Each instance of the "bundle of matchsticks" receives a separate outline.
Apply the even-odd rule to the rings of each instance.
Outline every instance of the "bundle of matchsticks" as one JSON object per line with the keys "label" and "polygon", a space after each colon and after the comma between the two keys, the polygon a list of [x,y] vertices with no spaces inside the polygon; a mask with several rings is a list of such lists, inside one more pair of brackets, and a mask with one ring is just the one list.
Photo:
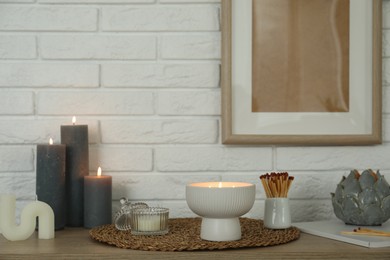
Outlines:
{"label": "bundle of matchsticks", "polygon": [[287,198],[287,195],[292,182],[294,179],[294,177],[289,175],[287,172],[278,173],[272,172],[273,173],[268,173],[260,176],[260,179],[263,185],[267,198]]}
{"label": "bundle of matchsticks", "polygon": [[381,236],[390,237],[390,232],[387,232],[376,230],[364,228],[359,227],[358,229],[354,229],[351,233],[351,231],[342,231],[341,234],[348,235],[358,235],[375,236]]}

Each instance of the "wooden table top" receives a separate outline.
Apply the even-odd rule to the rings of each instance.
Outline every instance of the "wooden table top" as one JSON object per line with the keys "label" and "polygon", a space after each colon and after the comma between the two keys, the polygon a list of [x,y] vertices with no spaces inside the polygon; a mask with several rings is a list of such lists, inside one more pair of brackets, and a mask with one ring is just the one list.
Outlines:
{"label": "wooden table top", "polygon": [[41,240],[37,238],[37,232],[27,240],[14,242],[7,241],[4,237],[0,235],[0,259],[77,259],[184,259],[239,259],[243,260],[250,259],[390,259],[390,247],[380,248],[366,248],[302,233],[298,240],[282,245],[258,248],[237,249],[217,251],[166,252],[141,251],[118,248],[97,242],[90,238],[87,229],[79,228],[66,228],[65,230],[57,231],[55,239],[47,240]]}

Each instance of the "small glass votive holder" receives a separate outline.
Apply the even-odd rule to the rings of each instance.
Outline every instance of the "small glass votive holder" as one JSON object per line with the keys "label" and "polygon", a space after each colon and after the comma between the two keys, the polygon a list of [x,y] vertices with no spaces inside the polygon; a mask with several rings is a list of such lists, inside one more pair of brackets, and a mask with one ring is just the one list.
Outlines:
{"label": "small glass votive holder", "polygon": [[287,198],[268,198],[265,200],[264,221],[264,225],[266,228],[275,229],[285,229],[290,227],[291,225],[291,219],[289,203],[289,199]]}
{"label": "small glass votive holder", "polygon": [[121,198],[120,201],[121,205],[121,209],[115,214],[114,219],[115,226],[118,230],[125,231],[131,230],[131,218],[130,214],[133,209],[142,208],[148,208],[147,204],[142,202],[138,202],[133,204],[128,200],[125,198]]}
{"label": "small glass votive holder", "polygon": [[169,209],[165,208],[157,207],[150,207],[148,208],[138,208],[134,209],[130,212],[131,218],[131,234],[136,235],[164,235],[168,233],[168,229]]}

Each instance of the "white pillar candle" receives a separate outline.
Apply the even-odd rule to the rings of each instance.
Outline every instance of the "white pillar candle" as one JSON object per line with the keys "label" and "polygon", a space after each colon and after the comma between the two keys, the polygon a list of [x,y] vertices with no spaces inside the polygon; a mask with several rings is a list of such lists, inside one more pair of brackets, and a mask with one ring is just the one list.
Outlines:
{"label": "white pillar candle", "polygon": [[28,204],[22,211],[20,224],[18,227],[15,222],[15,214],[16,198],[12,195],[0,195],[0,227],[3,233],[2,235],[7,239],[11,241],[25,240],[33,234],[36,226],[36,217],[38,217],[39,224],[38,235],[39,239],[50,239],[54,238],[54,215],[53,211],[49,205],[40,201],[35,201]]}

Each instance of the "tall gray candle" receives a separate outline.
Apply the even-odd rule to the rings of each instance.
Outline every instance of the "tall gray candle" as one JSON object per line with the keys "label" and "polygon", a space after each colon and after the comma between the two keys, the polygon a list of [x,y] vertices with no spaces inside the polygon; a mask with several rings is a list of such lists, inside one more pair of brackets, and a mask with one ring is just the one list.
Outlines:
{"label": "tall gray candle", "polygon": [[66,145],[66,181],[67,203],[67,226],[75,227],[79,227],[83,226],[84,210],[84,176],[88,175],[89,171],[89,161],[88,138],[88,125],[75,125],[75,117],[73,117],[73,125],[61,125],[61,143]]}
{"label": "tall gray candle", "polygon": [[55,230],[64,229],[66,222],[66,200],[65,177],[65,145],[59,144],[53,144],[53,141],[50,137],[50,141],[48,145],[42,144],[37,145],[36,178],[36,194],[39,200],[48,204],[53,209],[55,217]]}
{"label": "tall gray candle", "polygon": [[84,179],[84,227],[88,228],[92,228],[98,226],[112,223],[112,177],[105,175],[101,175],[101,169],[99,166],[98,172],[96,176],[85,176]]}

